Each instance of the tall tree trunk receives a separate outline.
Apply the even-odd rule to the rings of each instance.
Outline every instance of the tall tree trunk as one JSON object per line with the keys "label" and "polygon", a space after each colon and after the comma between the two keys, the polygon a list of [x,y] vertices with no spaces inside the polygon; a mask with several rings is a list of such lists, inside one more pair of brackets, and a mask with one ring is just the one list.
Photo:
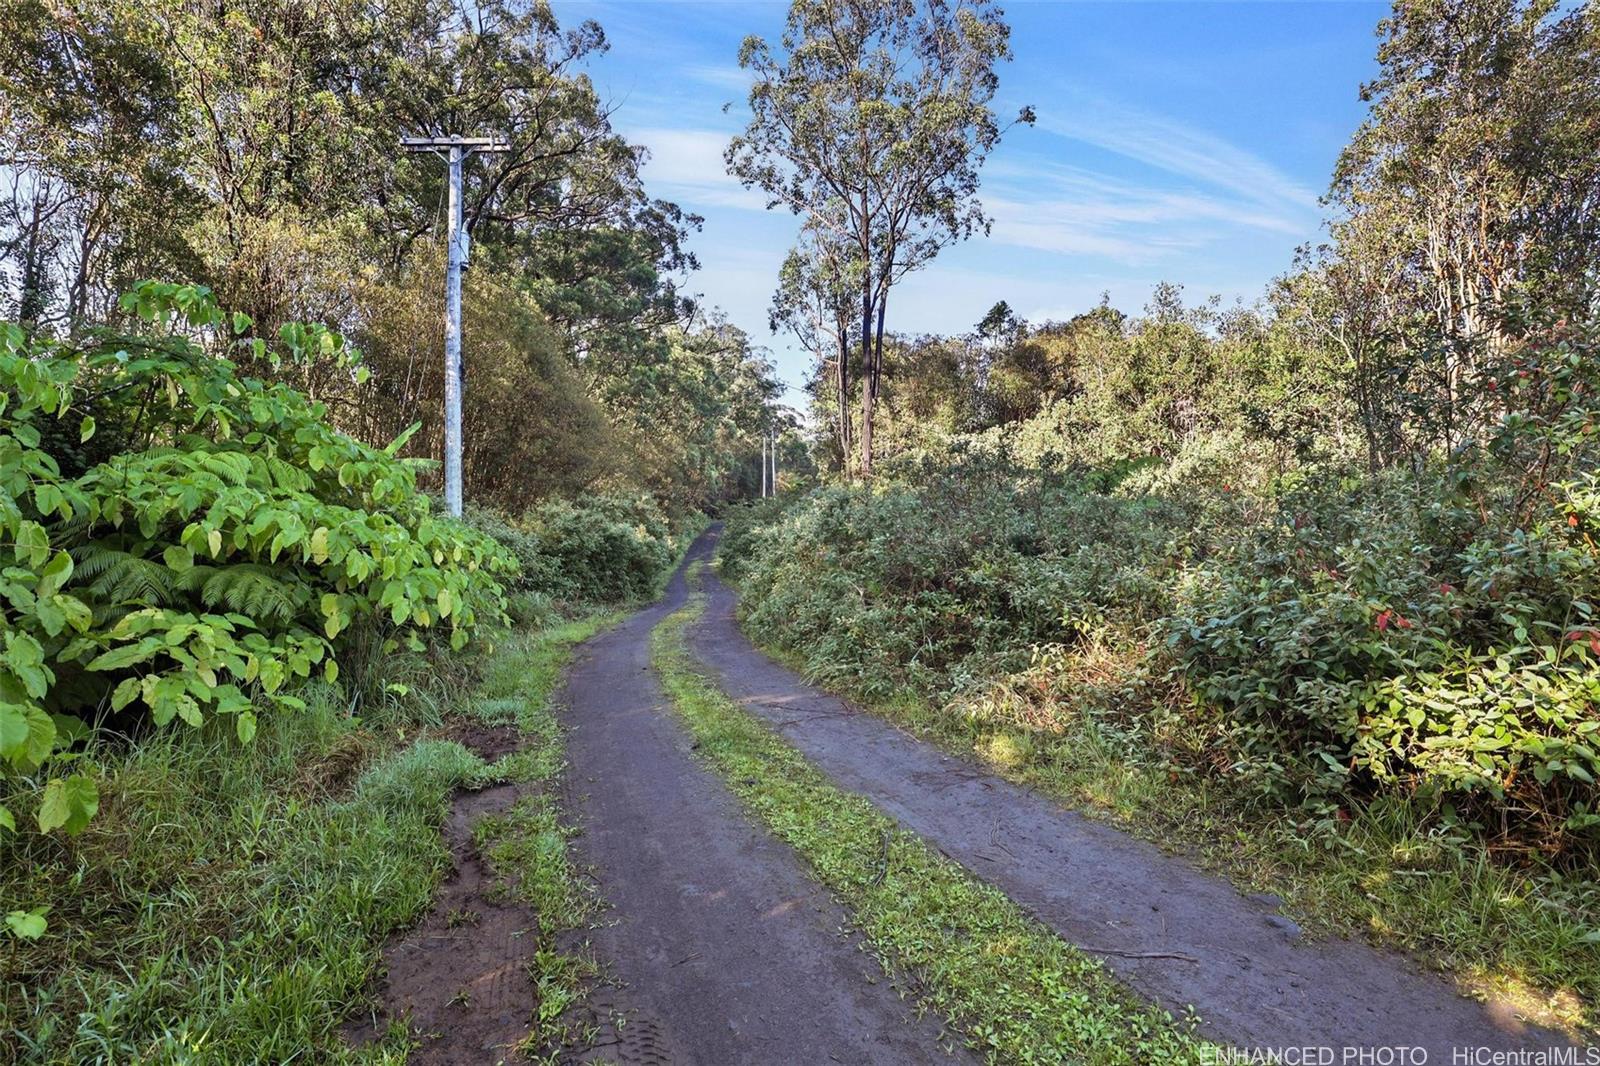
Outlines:
{"label": "tall tree trunk", "polygon": [[17,318],[20,324],[32,331],[43,316],[47,302],[45,269],[43,265],[41,206],[41,196],[36,190],[32,200],[32,214],[24,250],[17,308]]}
{"label": "tall tree trunk", "polygon": [[868,277],[863,281],[861,305],[861,349],[863,358],[862,393],[862,421],[860,439],[860,473],[863,478],[871,478],[872,472],[873,418],[877,376],[877,358],[880,353],[875,351],[873,343],[873,295],[871,274],[868,270]]}
{"label": "tall tree trunk", "polygon": [[835,381],[840,454],[844,473],[848,475],[852,452],[853,439],[850,409],[849,374],[849,331],[841,321],[836,328],[836,335],[838,351]]}
{"label": "tall tree trunk", "polygon": [[870,375],[865,375],[862,386],[862,423],[860,437],[860,475],[865,479],[872,477],[873,415],[875,396],[871,386]]}

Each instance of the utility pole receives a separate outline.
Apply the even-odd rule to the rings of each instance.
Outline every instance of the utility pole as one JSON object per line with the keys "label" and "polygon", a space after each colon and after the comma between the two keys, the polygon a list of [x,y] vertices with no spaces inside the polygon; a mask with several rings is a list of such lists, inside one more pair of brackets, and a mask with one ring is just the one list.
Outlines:
{"label": "utility pole", "polygon": [[768,438],[764,430],[761,442],[762,447],[761,462],[761,496],[764,500],[768,495]]}
{"label": "utility pole", "polygon": [[402,137],[401,146],[411,152],[434,152],[447,160],[449,172],[445,330],[445,385],[444,472],[446,508],[452,516],[460,517],[463,510],[462,470],[462,425],[461,404],[463,385],[461,350],[461,274],[468,257],[469,237],[462,220],[462,163],[473,153],[505,153],[511,147],[501,139],[490,137],[453,137]]}
{"label": "utility pole", "polygon": [[778,451],[777,446],[778,442],[776,433],[772,435],[771,452],[771,495],[776,498],[778,487]]}

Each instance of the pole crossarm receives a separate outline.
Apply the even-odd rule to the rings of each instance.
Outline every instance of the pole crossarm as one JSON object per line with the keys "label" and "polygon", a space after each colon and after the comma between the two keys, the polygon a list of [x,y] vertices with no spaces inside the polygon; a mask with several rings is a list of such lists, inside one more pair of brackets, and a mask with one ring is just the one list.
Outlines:
{"label": "pole crossarm", "polygon": [[498,137],[473,137],[451,136],[432,137],[416,136],[403,136],[400,140],[401,146],[409,151],[433,151],[455,147],[474,152],[505,153],[511,151],[511,146],[505,139]]}

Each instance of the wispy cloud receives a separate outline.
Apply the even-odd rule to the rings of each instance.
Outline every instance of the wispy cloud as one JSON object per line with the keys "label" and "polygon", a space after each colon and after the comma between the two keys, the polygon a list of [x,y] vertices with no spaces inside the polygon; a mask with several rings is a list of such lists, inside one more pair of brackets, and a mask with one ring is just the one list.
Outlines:
{"label": "wispy cloud", "polygon": [[1317,211],[1317,193],[1262,158],[1204,130],[1099,97],[1065,88],[1053,102],[1039,107],[1038,127],[1058,136],[1088,144],[1204,186],[1227,191],[1243,201],[1278,212],[1302,215]]}
{"label": "wispy cloud", "polygon": [[1061,93],[1052,107],[1040,108],[1039,126],[1048,132],[1138,164],[1131,168],[1118,164],[1119,176],[1060,160],[1022,162],[1013,157],[990,168],[988,175],[994,193],[984,197],[994,219],[992,237],[1006,245],[1079,257],[1101,257],[1125,265],[1146,266],[1238,239],[1243,232],[1304,239],[1314,234],[1319,218],[1315,193],[1271,163],[1216,136],[1149,113],[1068,90]]}
{"label": "wispy cloud", "polygon": [[741,100],[746,96],[754,81],[752,73],[736,65],[699,64],[686,66],[683,71],[686,76],[694,80],[735,93]]}
{"label": "wispy cloud", "polygon": [[995,192],[983,198],[993,220],[991,239],[1011,246],[1074,256],[1102,257],[1120,264],[1138,266],[1156,264],[1180,253],[1197,251],[1250,230],[1296,238],[1309,233],[1307,220],[1264,206],[1192,190],[1154,188],[1076,168],[1044,164],[1024,169],[1013,166],[993,173]]}

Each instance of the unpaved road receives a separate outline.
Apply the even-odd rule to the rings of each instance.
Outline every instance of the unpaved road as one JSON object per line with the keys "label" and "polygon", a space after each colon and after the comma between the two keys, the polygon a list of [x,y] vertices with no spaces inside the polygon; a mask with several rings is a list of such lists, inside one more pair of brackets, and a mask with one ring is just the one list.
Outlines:
{"label": "unpaved road", "polygon": [[[613,1004],[626,1011],[626,1025],[603,1028],[601,1040],[585,1057],[626,1064],[943,1063],[971,1061],[942,1049],[939,1021],[915,1016],[868,954],[841,931],[847,916],[807,875],[798,855],[751,824],[730,792],[698,762],[650,667],[649,632],[687,598],[681,567],[663,600],[579,648],[560,699],[568,727],[567,807],[582,832],[575,844],[579,858],[593,867],[612,911],[610,922],[590,935],[597,955],[623,984]],[[690,559],[704,558],[714,542],[702,539]]]}
{"label": "unpaved road", "polygon": [[[935,748],[839,699],[809,687],[798,676],[754,649],[736,625],[734,592],[708,572],[708,609],[689,636],[690,649],[726,693],[777,728],[841,787],[863,794],[894,818],[1003,891],[1070,942],[1101,954],[1108,966],[1133,988],[1178,1013],[1192,1003],[1208,1036],[1241,1047],[1425,1047],[1431,1063],[1450,1063],[1456,1047],[1538,1048],[1560,1042],[1553,1034],[1524,1027],[1504,1008],[1463,998],[1442,978],[1420,972],[1403,959],[1352,941],[1301,943],[1293,924],[1226,883],[1150,846]],[[696,545],[697,556],[713,550],[715,529]],[[1128,958],[1151,952],[1183,958]]]}

